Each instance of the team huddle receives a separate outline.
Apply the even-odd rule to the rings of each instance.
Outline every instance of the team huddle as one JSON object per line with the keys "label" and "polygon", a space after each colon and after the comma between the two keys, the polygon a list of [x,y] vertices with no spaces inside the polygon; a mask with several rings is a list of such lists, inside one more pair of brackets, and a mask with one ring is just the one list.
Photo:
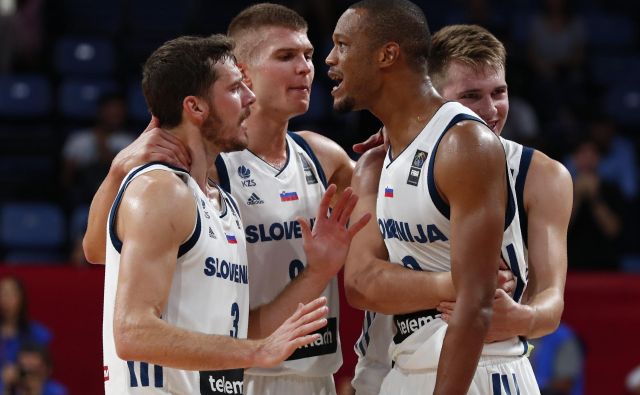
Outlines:
{"label": "team huddle", "polygon": [[566,268],[566,235],[572,203],[572,180],[564,167],[540,152],[500,137],[508,112],[505,47],[488,30],[475,25],[447,26],[431,36],[423,10],[408,0],[364,0],[350,6],[337,21],[332,37],[334,46],[327,57],[335,111],[369,110],[385,127],[357,149],[362,155],[356,164],[339,145],[314,131],[289,132],[288,120],[307,111],[314,74],[313,47],[308,38],[306,20],[281,4],[259,3],[244,10],[231,21],[226,35],[175,38],[159,47],[144,64],[142,87],[153,120],[137,140],[118,154],[92,202],[84,248],[89,261],[105,264],[103,335],[105,393],[110,394],[336,394],[333,375],[341,365],[338,273],[344,266],[345,290],[349,304],[365,311],[362,333],[354,348],[359,360],[352,383],[357,394],[540,394],[528,357],[528,339],[553,332],[561,319]]}

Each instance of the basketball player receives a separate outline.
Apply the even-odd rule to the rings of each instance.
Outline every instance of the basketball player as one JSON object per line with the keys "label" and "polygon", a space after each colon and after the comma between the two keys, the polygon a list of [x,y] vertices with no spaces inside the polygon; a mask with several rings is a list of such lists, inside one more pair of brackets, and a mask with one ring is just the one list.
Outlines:
{"label": "basketball player", "polygon": [[[266,394],[273,393],[336,394],[332,376],[342,363],[338,330],[338,313],[339,297],[335,276],[342,265],[311,265],[303,250],[303,242],[295,221],[296,217],[313,218],[327,183],[335,183],[341,191],[349,185],[354,165],[344,151],[332,141],[312,132],[287,133],[289,119],[306,111],[309,103],[309,93],[314,73],[312,60],[313,48],[308,39],[306,22],[294,11],[279,5],[265,3],[252,6],[240,13],[230,24],[229,33],[237,43],[235,53],[248,85],[255,93],[257,98],[247,122],[249,145],[246,151],[222,156],[216,162],[220,182],[238,201],[245,226],[251,275],[251,322],[259,322],[259,326],[250,328],[249,337],[260,337],[269,333],[293,311],[297,302],[310,301],[322,294],[327,298],[330,311],[329,324],[322,332],[322,341],[296,352],[290,360],[272,369],[251,369],[245,379],[245,393]],[[91,261],[100,263],[100,253],[95,251],[103,239],[98,226],[107,209],[103,203],[115,194],[114,189],[125,171],[149,158],[162,158],[171,162],[188,164],[188,153],[160,129],[152,129],[114,159],[111,170],[93,200],[87,233],[84,242],[85,252]]]}
{"label": "basketball player", "polygon": [[[516,384],[524,393],[539,393],[527,358],[521,357],[528,347],[516,337],[482,347],[489,325],[501,251],[517,280],[514,298],[519,301],[526,284],[526,265],[513,193],[506,167],[504,152],[499,140],[470,110],[455,102],[445,102],[432,87],[426,73],[430,36],[424,15],[418,7],[406,0],[366,0],[352,5],[340,18],[333,34],[334,48],[327,58],[330,76],[339,84],[333,89],[334,108],[341,111],[368,109],[382,121],[389,136],[390,148],[384,159],[377,196],[378,225],[386,243],[381,247],[374,244],[377,255],[360,257],[381,264],[373,266],[362,305],[370,310],[393,314],[396,331],[391,349],[394,367],[384,380],[381,394],[435,393],[440,394],[490,393],[507,385],[515,391]],[[458,304],[447,326],[435,309],[419,311],[396,296],[411,290],[436,286],[434,294],[447,289],[418,275],[422,271],[452,272]],[[379,258],[385,246],[392,265]],[[432,297],[432,306],[437,305],[439,297]],[[358,244],[363,247],[370,240],[359,240]],[[358,259],[350,253],[350,259]]]}
{"label": "basketball player", "polygon": [[[525,243],[530,271],[527,293],[529,297],[527,304],[518,304],[503,290],[496,291],[492,321],[486,341],[502,340],[514,336],[536,338],[552,332],[558,326],[563,308],[563,295],[566,272],[566,233],[571,210],[571,179],[565,168],[542,153],[503,138],[509,167],[516,181],[516,196]],[[483,27],[469,25],[456,25],[443,28],[433,36],[429,62],[429,73],[436,89],[448,100],[456,100],[467,106],[482,118],[498,136],[504,126],[508,110],[508,97],[505,79],[506,54],[503,44]],[[368,329],[369,341],[366,348],[362,338],[356,347],[359,357],[354,384],[359,393],[378,393],[382,374],[392,366],[386,351],[392,335],[379,321],[387,320],[384,315],[366,312],[372,322]],[[347,285],[351,274],[355,277],[366,276],[368,268],[360,259],[347,262]],[[371,167],[364,169],[359,166],[359,177],[375,177],[369,183],[378,181],[379,168]],[[362,196],[356,210],[373,210],[373,203],[363,204],[370,197]],[[443,302],[438,307],[443,311],[445,320],[451,314],[452,302]],[[434,305],[416,304],[415,309],[433,308]],[[426,301],[430,295],[420,295]]]}
{"label": "basketball player", "polygon": [[[184,394],[242,393],[242,368],[253,366],[273,366],[289,356],[296,348],[319,340],[319,335],[307,335],[326,324],[324,298],[302,306],[270,336],[259,341],[237,340],[246,337],[248,325],[248,271],[240,218],[234,200],[214,184],[209,185],[207,175],[218,152],[242,149],[247,145],[245,122],[255,97],[242,81],[242,76],[233,58],[231,41],[223,35],[207,38],[183,37],[167,42],[150,56],[143,69],[143,89],[148,105],[163,127],[187,147],[193,159],[190,173],[159,163],[150,163],[132,170],[122,184],[109,215],[104,307],[103,340],[105,393],[111,394],[179,393]],[[346,236],[347,232],[339,218],[332,214],[332,219],[319,218],[317,227]],[[307,243],[315,244],[321,230],[312,238],[308,223],[301,221]]]}

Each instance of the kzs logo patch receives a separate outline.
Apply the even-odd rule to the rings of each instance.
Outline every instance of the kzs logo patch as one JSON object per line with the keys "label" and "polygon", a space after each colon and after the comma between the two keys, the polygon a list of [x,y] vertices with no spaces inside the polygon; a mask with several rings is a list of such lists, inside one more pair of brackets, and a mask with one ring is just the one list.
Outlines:
{"label": "kzs logo patch", "polygon": [[251,170],[243,165],[242,165],[240,166],[239,166],[237,171],[239,176],[242,180],[241,183],[243,187],[251,187],[256,186],[256,183],[254,179],[250,179],[251,175]]}

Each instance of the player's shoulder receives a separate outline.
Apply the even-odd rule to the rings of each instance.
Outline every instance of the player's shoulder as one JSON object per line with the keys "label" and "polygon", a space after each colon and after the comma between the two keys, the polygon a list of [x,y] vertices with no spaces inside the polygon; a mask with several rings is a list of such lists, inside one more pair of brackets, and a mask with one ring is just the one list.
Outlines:
{"label": "player's shoulder", "polygon": [[184,178],[172,171],[161,169],[154,169],[139,175],[132,180],[130,182],[125,193],[125,199],[138,201],[135,203],[158,208],[165,206],[173,207],[175,211],[179,211],[183,204],[193,199],[193,194]]}
{"label": "player's shoulder", "polygon": [[462,158],[472,162],[479,160],[504,163],[505,159],[504,148],[499,138],[483,123],[472,120],[463,120],[450,127],[442,138],[439,144],[437,154],[437,158],[447,157],[452,159],[455,158],[454,162],[462,160],[461,163],[465,162]]}
{"label": "player's shoulder", "polygon": [[351,185],[356,192],[361,193],[369,190],[376,193],[385,158],[387,152],[383,145],[370,149],[362,154],[356,163],[351,181]]}
{"label": "player's shoulder", "polygon": [[319,133],[306,130],[302,131],[293,132],[304,139],[318,157],[341,155],[348,156],[342,147],[334,141],[327,137]]}
{"label": "player's shoulder", "polygon": [[370,149],[361,155],[357,161],[355,167],[354,174],[354,178],[360,174],[365,173],[377,170],[379,174],[379,172],[384,162],[387,152],[384,146],[379,146]]}
{"label": "player's shoulder", "polygon": [[533,153],[528,175],[527,176],[527,181],[532,176],[533,176],[532,180],[540,179],[542,185],[549,182],[555,182],[562,186],[572,186],[572,181],[570,173],[564,165],[558,161],[551,158],[539,150],[534,150]]}
{"label": "player's shoulder", "polygon": [[561,210],[570,212],[570,204],[572,201],[573,185],[571,175],[564,165],[538,150],[534,150],[530,166],[526,177],[524,189],[524,201],[528,211],[532,208],[539,207],[544,210],[551,210],[555,212],[566,206],[567,208]]}

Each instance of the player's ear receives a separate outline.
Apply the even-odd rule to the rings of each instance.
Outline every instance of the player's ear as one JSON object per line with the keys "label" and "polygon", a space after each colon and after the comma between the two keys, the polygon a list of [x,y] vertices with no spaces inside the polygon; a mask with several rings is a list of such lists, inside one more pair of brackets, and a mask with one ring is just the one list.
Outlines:
{"label": "player's ear", "polygon": [[206,101],[196,96],[188,96],[183,99],[183,116],[190,120],[194,123],[201,125],[204,121],[208,115],[209,107]]}
{"label": "player's ear", "polygon": [[247,64],[245,63],[238,62],[237,65],[241,72],[242,73],[243,81],[251,90],[252,88],[252,82],[249,73],[249,68]]}
{"label": "player's ear", "polygon": [[389,67],[394,64],[398,61],[400,53],[400,48],[398,44],[394,42],[389,42],[382,46],[378,52],[378,62],[381,68]]}

